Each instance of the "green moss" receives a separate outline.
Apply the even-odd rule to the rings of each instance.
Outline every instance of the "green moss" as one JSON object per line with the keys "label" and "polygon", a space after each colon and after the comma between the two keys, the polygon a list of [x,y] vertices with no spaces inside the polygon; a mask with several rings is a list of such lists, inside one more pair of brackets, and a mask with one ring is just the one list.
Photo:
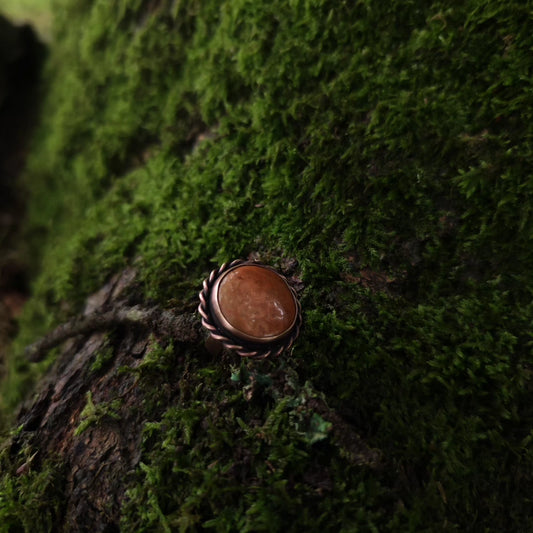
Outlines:
{"label": "green moss", "polygon": [[61,515],[61,498],[64,482],[60,461],[48,459],[42,463],[38,450],[24,448],[18,453],[15,462],[5,446],[0,452],[0,531],[4,533],[33,531],[38,532],[49,532],[56,531],[57,518]]}
{"label": "green moss", "polygon": [[[192,364],[188,369],[187,390],[178,403],[168,409],[158,422],[146,424],[143,439],[143,461],[138,470],[136,483],[128,490],[121,525],[123,530],[154,531],[186,531],[206,528],[218,531],[313,531],[319,528],[335,531],[357,527],[366,527],[381,520],[380,503],[387,500],[386,493],[365,469],[352,467],[347,469],[341,458],[341,451],[329,442],[328,433],[330,426],[307,406],[309,394],[306,388],[297,388],[293,394],[284,396],[270,380],[263,379],[255,370],[240,369],[241,378],[228,387],[225,374],[212,364],[200,370]],[[365,498],[369,513],[359,513],[358,508]],[[344,477],[341,484],[333,480],[340,476]],[[249,387],[253,375],[253,393]]]}
{"label": "green moss", "polygon": [[90,368],[91,372],[98,372],[105,368],[108,364],[113,358],[114,354],[111,346],[104,346],[101,350],[96,353],[95,359]]}
{"label": "green moss", "polygon": [[91,390],[86,393],[86,404],[80,414],[80,422],[74,432],[74,436],[79,436],[90,426],[100,424],[102,420],[116,420],[120,418],[118,411],[120,409],[122,401],[119,399],[112,400],[111,402],[103,402],[96,404],[93,402]]}
{"label": "green moss", "polygon": [[[8,414],[42,369],[30,370],[21,355],[23,346],[81,308],[85,299],[123,266],[136,266],[144,297],[178,309],[194,300],[203,277],[213,265],[257,251],[274,263],[296,257],[305,287],[302,298],[306,324],[290,361],[303,384],[307,380],[389,460],[384,473],[347,466],[346,458],[325,439],[312,444],[308,431],[295,426],[291,398],[267,396],[262,408],[247,402],[226,371],[212,363],[194,364],[179,385],[189,392],[177,401],[171,386],[147,403],[147,439],[136,483],[130,487],[123,520],[125,530],[239,530],[284,529],[435,531],[518,531],[532,528],[527,495],[532,487],[531,427],[533,414],[528,396],[531,386],[533,231],[531,47],[533,30],[527,8],[519,2],[472,0],[459,4],[302,1],[298,2],[100,1],[68,2],[56,15],[55,45],[47,69],[48,89],[41,128],[35,139],[25,178],[29,190],[27,240],[34,273],[33,296],[25,308],[19,337],[12,352],[3,411]],[[174,375],[159,352],[164,372],[139,371],[139,383],[163,385]],[[333,486],[319,498],[304,472],[325,471]]]}

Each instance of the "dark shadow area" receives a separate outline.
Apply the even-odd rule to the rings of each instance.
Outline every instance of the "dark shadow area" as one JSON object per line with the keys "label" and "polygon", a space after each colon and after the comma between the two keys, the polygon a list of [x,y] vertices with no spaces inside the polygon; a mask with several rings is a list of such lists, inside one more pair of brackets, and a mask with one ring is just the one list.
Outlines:
{"label": "dark shadow area", "polygon": [[16,26],[0,14],[0,363],[2,358],[3,344],[13,332],[13,319],[20,311],[27,293],[26,271],[23,260],[20,255],[19,230],[24,213],[24,192],[18,184],[18,178],[24,167],[31,133],[39,113],[41,72],[46,55],[46,48],[29,25]]}

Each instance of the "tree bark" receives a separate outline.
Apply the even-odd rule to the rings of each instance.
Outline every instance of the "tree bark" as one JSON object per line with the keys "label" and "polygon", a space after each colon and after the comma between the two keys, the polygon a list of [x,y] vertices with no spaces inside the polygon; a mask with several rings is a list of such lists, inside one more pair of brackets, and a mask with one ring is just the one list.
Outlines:
{"label": "tree bark", "polygon": [[[63,527],[64,531],[113,531],[118,529],[118,517],[128,475],[138,464],[141,451],[141,435],[144,422],[142,405],[144,396],[137,386],[137,377],[134,371],[153,342],[167,344],[172,339],[176,349],[176,364],[180,364],[179,345],[183,342],[199,342],[201,338],[198,322],[192,314],[176,315],[157,308],[144,309],[130,305],[124,294],[134,281],[134,271],[128,270],[115,278],[90,299],[84,315],[61,326],[49,335],[27,349],[33,361],[41,359],[49,349],[67,340],[58,359],[42,384],[40,392],[34,401],[20,412],[18,424],[23,430],[12,442],[12,454],[25,443],[38,448],[38,455],[31,460],[35,464],[47,457],[59,457],[66,470],[66,478]],[[90,415],[84,410],[89,404],[99,410],[98,423],[90,424]],[[31,464],[18,468],[22,476]],[[102,362],[98,363],[98,357],[105,357]],[[81,424],[88,426],[83,432]]]}

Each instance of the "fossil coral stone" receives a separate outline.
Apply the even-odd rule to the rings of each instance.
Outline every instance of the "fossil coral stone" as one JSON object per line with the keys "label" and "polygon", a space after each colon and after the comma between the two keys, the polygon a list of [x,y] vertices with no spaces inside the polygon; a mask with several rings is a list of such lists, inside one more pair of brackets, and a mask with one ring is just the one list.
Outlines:
{"label": "fossil coral stone", "polygon": [[230,332],[236,335],[263,343],[277,340],[287,334],[295,323],[297,312],[295,298],[284,279],[273,270],[257,265],[244,265],[231,270],[221,279],[216,297],[221,314],[229,326]]}

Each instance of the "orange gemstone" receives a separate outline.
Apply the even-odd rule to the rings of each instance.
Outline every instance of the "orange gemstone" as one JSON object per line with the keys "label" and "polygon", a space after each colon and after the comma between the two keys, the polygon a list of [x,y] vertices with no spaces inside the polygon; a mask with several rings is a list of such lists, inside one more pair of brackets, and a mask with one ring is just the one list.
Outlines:
{"label": "orange gemstone", "polygon": [[264,342],[275,340],[287,333],[292,327],[296,319],[297,309],[294,296],[283,278],[271,269],[256,265],[246,265],[232,269],[221,279],[216,297],[221,315],[234,334],[253,340]]}

